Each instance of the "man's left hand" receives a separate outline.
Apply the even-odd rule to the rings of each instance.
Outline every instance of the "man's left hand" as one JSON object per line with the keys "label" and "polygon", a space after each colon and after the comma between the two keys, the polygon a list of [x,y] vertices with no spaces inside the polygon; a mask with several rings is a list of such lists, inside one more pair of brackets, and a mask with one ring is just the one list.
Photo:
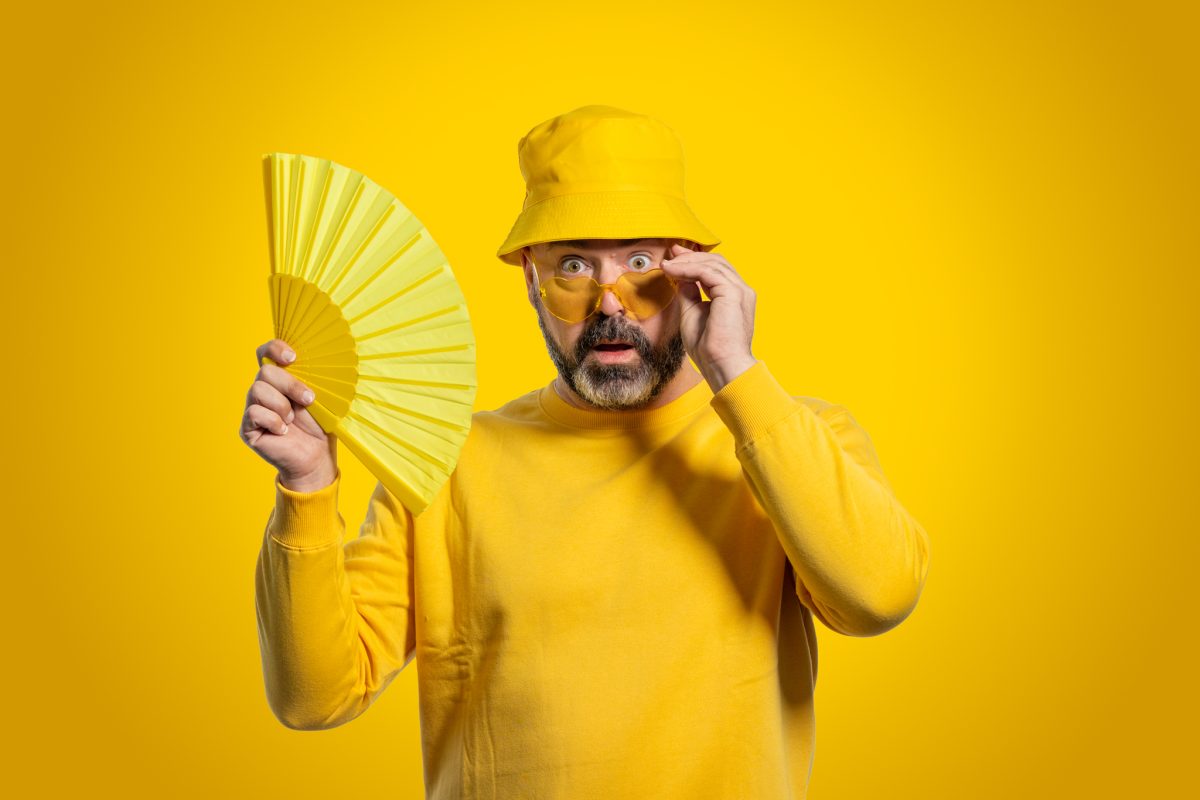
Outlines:
{"label": "man's left hand", "polygon": [[[662,267],[667,274],[676,279],[681,303],[680,331],[686,350],[715,393],[757,361],[751,352],[756,295],[723,256],[713,253],[692,250],[674,243]],[[700,286],[711,300],[701,299]]]}

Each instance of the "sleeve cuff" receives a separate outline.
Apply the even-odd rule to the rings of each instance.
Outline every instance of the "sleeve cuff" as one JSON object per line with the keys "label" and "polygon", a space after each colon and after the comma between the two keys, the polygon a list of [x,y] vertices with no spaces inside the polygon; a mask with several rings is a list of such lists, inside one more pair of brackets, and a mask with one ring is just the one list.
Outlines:
{"label": "sleeve cuff", "polygon": [[803,404],[790,395],[771,373],[763,361],[757,361],[713,395],[710,403],[720,418],[733,434],[737,449],[762,435],[778,422],[796,411]]}
{"label": "sleeve cuff", "polygon": [[281,545],[296,549],[307,549],[320,547],[341,541],[345,524],[338,512],[337,499],[340,482],[340,469],[332,482],[329,486],[313,492],[299,492],[288,489],[281,484],[277,473],[275,480],[276,493],[274,510],[268,523],[268,534]]}

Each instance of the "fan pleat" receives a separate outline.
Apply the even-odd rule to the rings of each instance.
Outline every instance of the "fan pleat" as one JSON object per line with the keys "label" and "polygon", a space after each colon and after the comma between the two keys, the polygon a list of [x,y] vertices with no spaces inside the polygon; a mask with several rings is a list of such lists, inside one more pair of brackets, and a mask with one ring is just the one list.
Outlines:
{"label": "fan pleat", "polygon": [[358,384],[356,375],[340,375],[336,373],[331,374],[316,370],[302,371],[298,370],[291,371],[308,385],[319,387],[324,393],[332,395],[343,400],[347,405],[358,396]]}
{"label": "fan pleat", "polygon": [[459,312],[459,307],[447,307],[435,311],[421,317],[397,323],[386,328],[383,328],[360,336],[360,341],[364,341],[375,337],[386,336],[393,333],[398,330],[412,326],[428,320]]}
{"label": "fan pleat", "polygon": [[[351,415],[346,418],[344,428],[360,444],[370,451],[377,460],[389,465],[389,471],[398,476],[410,487],[420,494],[433,493],[453,468],[452,459],[440,459],[407,442],[386,434],[382,428],[358,415]],[[416,432],[415,427],[405,433]]]}
{"label": "fan pleat", "polygon": [[293,164],[294,171],[298,170],[298,175],[292,187],[293,191],[291,205],[291,222],[288,228],[290,234],[288,243],[287,262],[289,266],[293,264],[297,240],[302,233],[299,216],[303,196],[305,165],[303,161],[298,161]]}
{"label": "fan pleat", "polygon": [[324,314],[330,307],[328,299],[311,285],[297,280],[287,280],[281,290],[285,292],[289,334],[298,340],[302,339],[308,341],[315,339],[331,326],[343,321],[338,311],[332,316]]}
{"label": "fan pleat", "polygon": [[[305,245],[303,253],[299,262],[294,269],[293,273],[307,280],[310,273],[309,265],[312,254],[313,242],[317,240],[319,229],[319,225],[324,218],[324,213],[333,179],[333,171],[327,167],[319,170],[322,185],[320,199],[311,219],[306,220],[305,231]],[[314,219],[317,224],[313,224]]]}
{"label": "fan pleat", "polygon": [[381,228],[385,224],[393,209],[389,207],[381,218],[375,221],[367,235],[357,247],[347,261],[339,266],[337,277],[327,290],[329,294],[333,295],[342,281],[352,273],[352,268],[362,255],[369,247]]}
{"label": "fan pleat", "polygon": [[393,452],[401,456],[414,465],[431,465],[444,469],[448,475],[452,466],[440,451],[434,436],[429,436],[427,428],[421,425],[410,423],[391,415],[386,416],[386,428],[369,418],[366,414],[351,412],[350,418],[370,427],[380,441],[387,443]]}
{"label": "fan pleat", "polygon": [[457,433],[465,430],[470,425],[465,425],[427,414],[373,397],[368,394],[359,393],[359,397],[366,401],[387,409],[410,416]]}
{"label": "fan pleat", "polygon": [[[426,274],[415,281],[400,288],[391,295],[381,300],[370,308],[360,313],[349,321],[352,326],[358,323],[365,317],[385,306],[396,301],[402,296],[412,291],[425,282],[437,276],[439,273],[435,271]],[[349,305],[357,295],[359,290],[357,290],[343,301],[343,305]],[[369,280],[372,280],[386,268],[392,262],[388,262]]]}
{"label": "fan pleat", "polygon": [[[390,267],[399,259],[406,254],[413,245],[419,240],[414,236],[398,251],[356,288],[352,293],[342,300],[342,304],[349,304],[360,293],[366,289]],[[381,303],[392,301],[408,291],[419,282],[404,287]],[[431,274],[419,280],[426,280]]]}
{"label": "fan pleat", "polygon": [[324,289],[323,279],[326,268],[330,265],[332,256],[338,249],[344,234],[352,219],[358,203],[363,193],[364,183],[359,181],[350,201],[348,212],[341,216],[325,249],[320,263],[316,271],[313,282]]}

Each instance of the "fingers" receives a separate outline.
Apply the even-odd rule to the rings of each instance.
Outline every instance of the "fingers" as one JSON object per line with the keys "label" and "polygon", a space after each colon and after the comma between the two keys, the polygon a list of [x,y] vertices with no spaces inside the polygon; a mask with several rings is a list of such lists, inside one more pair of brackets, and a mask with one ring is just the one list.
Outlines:
{"label": "fingers", "polygon": [[702,296],[700,286],[696,281],[690,280],[679,280],[677,283],[678,294],[683,300],[684,308],[689,308],[694,305],[700,304],[706,302]]}
{"label": "fingers", "polygon": [[257,380],[265,383],[288,399],[303,407],[311,404],[315,398],[315,393],[304,383],[283,368],[272,364],[263,364],[259,369]]}
{"label": "fingers", "polygon": [[[296,354],[284,340],[275,338],[256,348],[256,356],[258,360],[259,368],[257,379],[265,382],[287,397],[303,406],[308,406],[316,397],[305,384],[277,364],[287,364],[295,360]],[[264,356],[271,359],[275,364],[262,363]],[[280,414],[286,414],[290,409],[276,408]],[[265,396],[270,399],[270,393]]]}
{"label": "fingers", "polygon": [[242,439],[250,444],[254,431],[260,430],[278,435],[285,435],[288,430],[288,426],[278,414],[263,406],[255,404],[247,407],[242,421],[240,433]]}
{"label": "fingers", "polygon": [[256,356],[259,362],[259,371],[246,396],[246,406],[241,427],[241,436],[247,442],[255,430],[261,430],[283,436],[296,416],[296,408],[302,409],[314,401],[315,393],[305,384],[282,367],[272,363],[263,363],[264,356],[278,363],[289,363],[297,358],[295,352],[282,339],[273,339],[256,348]]}
{"label": "fingers", "polygon": [[701,251],[693,251],[678,245],[673,245],[671,257],[664,260],[661,264],[662,268],[682,286],[687,281],[698,281],[709,298],[739,296],[743,304],[753,304],[756,296],[754,291],[726,259],[718,254]]}
{"label": "fingers", "polygon": [[[272,412],[286,423],[292,423],[295,413],[291,401],[278,388],[264,380],[255,380],[247,394],[246,403],[247,408],[256,405],[264,407]],[[269,366],[264,364],[264,369]]]}
{"label": "fingers", "polygon": [[712,260],[705,253],[705,260],[681,258],[662,262],[662,269],[682,283],[686,281],[699,281],[706,293],[711,297],[739,293],[753,294],[753,291],[724,260]]}
{"label": "fingers", "polygon": [[672,264],[678,265],[683,264],[692,265],[699,264],[711,266],[726,273],[738,282],[742,282],[741,277],[729,262],[720,254],[702,251],[694,251],[676,246],[672,253],[661,262],[669,268]]}
{"label": "fingers", "polygon": [[256,350],[256,365],[261,366],[263,362],[263,357],[267,356],[273,361],[279,364],[284,364],[291,363],[295,358],[295,352],[282,340],[277,338],[269,341],[259,346]]}

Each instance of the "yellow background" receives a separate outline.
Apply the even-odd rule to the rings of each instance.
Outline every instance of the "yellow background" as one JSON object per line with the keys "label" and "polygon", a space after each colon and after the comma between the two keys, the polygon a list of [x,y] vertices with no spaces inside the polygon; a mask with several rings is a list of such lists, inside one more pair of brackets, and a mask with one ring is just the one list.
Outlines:
{"label": "yellow background", "polygon": [[[1196,746],[1196,527],[1197,17],[1194,3],[631,3],[620,0],[564,10],[564,3],[157,3],[9,5],[0,35],[3,91],[6,479],[4,774],[28,796],[418,797],[422,786],[415,667],[408,669],[365,716],[338,730],[299,733],[280,726],[265,703],[255,624],[252,569],[273,499],[273,470],[237,438],[256,346],[271,337],[260,154],[276,150],[321,155],[362,171],[400,197],[433,232],[463,285],[478,342],[481,410],[549,382],[554,372],[516,270],[493,257],[521,206],[516,140],[541,120],[581,105],[602,102],[657,116],[678,131],[688,159],[688,200],[759,298],[754,350],[789,390],[847,405],[872,436],[891,483],[932,537],[932,568],[921,604],[903,625],[879,638],[849,639],[821,628],[813,798],[1176,797],[1185,791]],[[375,480],[342,449],[342,512],[353,536]]]}

